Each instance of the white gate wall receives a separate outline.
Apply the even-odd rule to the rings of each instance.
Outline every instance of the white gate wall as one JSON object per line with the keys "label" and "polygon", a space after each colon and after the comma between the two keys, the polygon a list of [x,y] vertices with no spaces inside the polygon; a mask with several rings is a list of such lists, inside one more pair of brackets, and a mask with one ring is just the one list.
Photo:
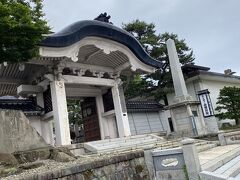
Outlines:
{"label": "white gate wall", "polygon": [[163,120],[162,120],[158,111],[154,111],[156,112],[128,112],[128,116],[131,133],[133,135],[145,134],[150,133],[155,133],[165,131],[167,131],[167,129],[164,129]]}

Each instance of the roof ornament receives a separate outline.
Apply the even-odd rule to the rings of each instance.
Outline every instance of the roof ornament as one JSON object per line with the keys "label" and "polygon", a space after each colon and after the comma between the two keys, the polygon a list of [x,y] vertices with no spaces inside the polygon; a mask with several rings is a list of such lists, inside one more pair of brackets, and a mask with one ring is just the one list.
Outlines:
{"label": "roof ornament", "polygon": [[95,20],[108,23],[113,24],[113,23],[108,20],[112,17],[109,15],[108,16],[106,12],[103,13],[102,12],[99,16],[94,19]]}

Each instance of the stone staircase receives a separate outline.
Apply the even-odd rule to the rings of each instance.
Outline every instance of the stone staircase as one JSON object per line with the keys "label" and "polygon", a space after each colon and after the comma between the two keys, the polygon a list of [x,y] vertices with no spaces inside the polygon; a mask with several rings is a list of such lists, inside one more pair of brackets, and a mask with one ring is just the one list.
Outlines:
{"label": "stone staircase", "polygon": [[149,135],[139,135],[122,138],[118,138],[105,140],[95,141],[84,143],[84,148],[89,151],[93,153],[102,153],[113,152],[130,150],[137,149],[149,149],[153,148],[156,144],[158,142],[164,141],[164,138],[151,134],[147,134]]}
{"label": "stone staircase", "polygon": [[219,145],[219,142],[217,141],[212,141],[198,140],[199,141],[195,143],[196,147],[198,151],[198,152],[202,152],[213,148]]}
{"label": "stone staircase", "polygon": [[[195,144],[198,151],[199,152],[205,151],[209,149],[213,148],[219,145],[219,142],[215,141],[211,141],[201,140],[195,139]],[[184,139],[176,139],[178,140],[165,141],[156,143],[156,147],[159,149],[168,149],[173,148],[180,147],[182,146],[181,141],[182,140]]]}
{"label": "stone staircase", "polygon": [[[172,140],[167,140],[162,137],[153,134],[149,134],[147,135],[139,135],[123,138],[119,138],[104,140],[90,142],[84,143],[84,148],[88,151],[92,153],[107,153],[125,151],[137,149],[142,149],[144,150],[156,148],[164,149],[168,149],[177,147],[181,147],[181,141],[184,138]],[[201,140],[196,139],[195,142],[198,152],[201,152],[212,148],[217,146],[218,144],[217,142]]]}
{"label": "stone staircase", "polygon": [[240,173],[240,156],[238,156],[236,157],[225,164],[214,171],[214,173],[224,175],[222,176],[230,177],[234,177]]}
{"label": "stone staircase", "polygon": [[201,165],[203,171],[200,174],[202,180],[208,179],[221,180],[239,180],[240,178],[240,145],[229,145],[227,146],[220,146],[209,150],[199,154]]}

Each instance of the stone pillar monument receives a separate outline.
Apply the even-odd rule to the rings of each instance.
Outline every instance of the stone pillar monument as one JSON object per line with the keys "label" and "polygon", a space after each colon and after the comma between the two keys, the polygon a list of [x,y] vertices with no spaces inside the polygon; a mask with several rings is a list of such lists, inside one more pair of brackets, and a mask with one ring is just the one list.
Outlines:
{"label": "stone pillar monument", "polygon": [[167,47],[169,59],[171,70],[173,81],[175,93],[175,100],[179,102],[187,100],[191,100],[191,98],[188,93],[187,90],[183,75],[180,64],[174,41],[172,39],[168,39],[166,43],[167,43]]}
{"label": "stone pillar monument", "polygon": [[[201,135],[206,133],[206,129],[205,124],[198,101],[193,101],[191,96],[188,94],[181,67],[178,56],[174,41],[172,39],[168,39],[166,43],[167,47],[170,65],[175,93],[174,103],[170,105],[169,106],[170,111],[174,127],[175,132],[183,136],[194,136]],[[198,115],[197,119],[194,116],[192,112],[192,111],[196,111]]]}

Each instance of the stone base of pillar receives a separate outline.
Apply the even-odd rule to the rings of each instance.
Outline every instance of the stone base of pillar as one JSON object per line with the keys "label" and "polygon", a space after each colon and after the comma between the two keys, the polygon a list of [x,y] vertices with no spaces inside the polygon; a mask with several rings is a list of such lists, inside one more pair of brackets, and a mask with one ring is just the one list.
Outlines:
{"label": "stone base of pillar", "polygon": [[169,106],[170,113],[171,115],[174,128],[174,130],[178,136],[189,137],[197,136],[206,134],[206,127],[199,102],[197,101],[181,101],[183,102],[176,103]]}

